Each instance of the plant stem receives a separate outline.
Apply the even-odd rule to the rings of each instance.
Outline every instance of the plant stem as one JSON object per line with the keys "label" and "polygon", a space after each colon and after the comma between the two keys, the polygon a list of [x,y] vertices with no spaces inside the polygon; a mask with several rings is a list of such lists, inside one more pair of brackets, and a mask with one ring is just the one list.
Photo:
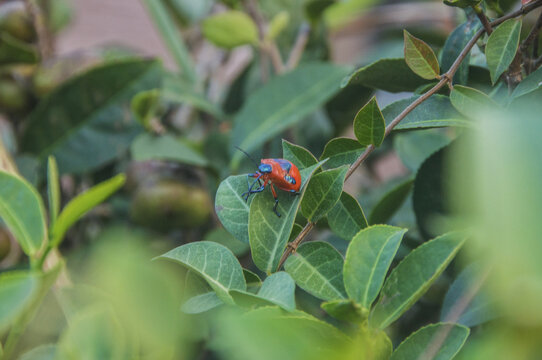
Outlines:
{"label": "plant stem", "polygon": [[[385,133],[386,138],[396,126],[412,111],[431,96],[437,92],[444,86],[451,83],[455,74],[462,62],[471,50],[481,36],[485,33],[486,29],[484,28],[478,31],[465,46],[448,71],[440,77],[440,81],[435,86],[418,98],[400,113],[386,128]],[[309,221],[302,230],[295,240],[288,245],[280,260],[277,270],[281,268],[288,257],[293,253],[314,227],[315,223]],[[509,19],[523,15],[541,6],[542,6],[542,0],[536,0],[516,11],[495,20],[490,23],[492,27],[496,26]],[[368,157],[375,149],[374,145],[369,145],[361,155],[356,160],[351,166],[347,172],[345,180],[349,178],[352,174]]]}
{"label": "plant stem", "polygon": [[53,43],[51,34],[48,26],[46,17],[43,10],[40,7],[34,0],[23,0],[27,11],[30,15],[34,27],[36,31],[38,47],[42,61],[50,58],[53,54]]}
{"label": "plant stem", "polygon": [[309,38],[311,28],[309,24],[303,23],[300,28],[295,42],[291,50],[286,64],[286,69],[290,70],[295,68],[299,62],[301,58]]}
{"label": "plant stem", "polygon": [[492,27],[490,23],[481,6],[479,4],[474,6],[473,5],[473,9],[480,20],[487,34],[490,35],[493,31]]}
{"label": "plant stem", "polygon": [[180,70],[182,71],[182,75],[193,84],[197,83],[197,79],[194,66],[193,61],[188,51],[181,35],[162,1],[152,0],[143,0],[154,23],[157,27],[165,43],[178,65]]}

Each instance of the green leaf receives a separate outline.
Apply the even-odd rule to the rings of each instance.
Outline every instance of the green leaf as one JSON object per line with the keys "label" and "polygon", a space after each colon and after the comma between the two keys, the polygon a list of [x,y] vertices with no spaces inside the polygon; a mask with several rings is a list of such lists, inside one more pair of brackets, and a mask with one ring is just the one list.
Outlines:
{"label": "green leaf", "polygon": [[247,284],[247,288],[251,286],[256,287],[261,287],[262,282],[259,276],[255,273],[247,269],[243,269],[243,274],[245,278],[245,280]]}
{"label": "green leaf", "polygon": [[345,86],[325,104],[325,110],[334,127],[334,134],[344,134],[345,131],[351,127],[353,119],[361,107],[363,107],[371,98],[374,92],[374,90],[359,84],[349,84]]}
{"label": "green leaf", "polygon": [[[129,107],[131,98],[140,91],[158,87],[160,80],[160,63],[152,61],[132,60],[112,63],[95,68],[74,78],[57,88],[39,103],[28,119],[28,127],[23,135],[22,142],[23,150],[36,154],[42,160],[51,155],[55,156],[61,173],[72,172],[80,173],[94,169],[122,155],[128,148],[132,140],[141,128],[137,123],[131,120]],[[92,156],[89,156],[89,149],[92,149]]]}
{"label": "green leaf", "polygon": [[359,231],[368,226],[367,220],[361,207],[357,200],[346,192],[342,192],[340,199],[332,209],[328,212],[327,217],[328,224],[332,232],[345,240],[350,241]]}
{"label": "green leaf", "polygon": [[407,91],[411,92],[419,87],[428,83],[429,81],[421,78],[412,71],[406,63],[404,58],[394,58],[390,59],[381,59],[371,64],[357,70],[343,82],[343,86],[354,84],[360,84],[367,87],[392,92],[403,92]]}
{"label": "green leaf", "polygon": [[36,64],[39,58],[36,48],[14,37],[5,31],[0,34],[0,65],[27,64]]}
{"label": "green leaf", "polygon": [[196,92],[192,86],[179,86],[182,80],[177,77],[168,75],[164,80],[163,88],[161,94],[162,98],[167,104],[174,105],[188,104],[217,118],[217,119],[221,119],[225,116],[220,107],[210,101],[204,96]]}
{"label": "green leaf", "polygon": [[[457,26],[448,37],[440,54],[441,71],[446,72],[450,69],[454,62],[468,43],[479,29],[481,25],[480,21],[475,17]],[[469,74],[470,51],[459,67],[453,79],[455,84],[456,83],[464,85],[468,82]]]}
{"label": "green leaf", "polygon": [[45,222],[45,213],[42,201],[36,190],[24,179],[6,172],[0,170],[0,216],[23,250],[29,256],[33,256],[41,249],[45,239],[47,238],[47,232]]}
{"label": "green leaf", "polygon": [[383,196],[373,208],[369,217],[369,224],[385,224],[395,213],[402,205],[412,190],[414,179],[410,178],[397,186]]}
{"label": "green leaf", "polygon": [[441,148],[449,144],[451,139],[447,134],[439,129],[427,129],[396,134],[393,138],[393,145],[394,149],[405,166],[414,173],[415,173],[424,161],[426,159],[432,154]]}
{"label": "green leaf", "polygon": [[381,145],[384,139],[386,124],[375,97],[373,97],[357,114],[354,120],[354,133],[360,144],[365,146],[373,144],[376,148]]}
{"label": "green leaf", "polygon": [[455,7],[464,8],[473,7],[477,5],[482,1],[480,0],[443,0],[444,4]]}
{"label": "green leaf", "polygon": [[273,274],[266,278],[261,287],[257,295],[289,311],[295,310],[295,284],[293,278],[287,273],[282,271]]}
{"label": "green leaf", "polygon": [[152,130],[151,122],[157,115],[157,113],[161,106],[161,93],[159,89],[154,89],[152,90],[143,91],[134,96],[131,102],[131,109],[134,115],[136,120],[147,130]]}
{"label": "green leaf", "polygon": [[0,274],[0,304],[3,304],[0,307],[0,330],[4,329],[8,326],[25,311],[39,289],[39,280],[36,275],[28,271],[11,271]]}
{"label": "green leaf", "polygon": [[252,252],[252,257],[256,266],[261,270],[270,273],[276,270],[282,254],[289,239],[300,204],[306,190],[308,183],[316,169],[324,163],[321,162],[308,168],[301,170],[302,186],[300,190],[300,195],[295,196],[282,191],[278,191],[279,201],[277,208],[282,217],[278,217],[273,211],[274,201],[270,191],[265,191],[254,196],[250,205],[250,210],[248,224],[249,239]]}
{"label": "green leaf", "polygon": [[384,225],[375,225],[360,231],[352,240],[347,250],[345,260],[343,273],[346,292],[350,298],[365,308],[369,308],[381,289],[384,279],[404,235],[407,230],[396,227]]}
{"label": "green leaf", "polygon": [[48,179],[47,186],[48,192],[49,214],[49,227],[53,228],[60,210],[61,197],[58,170],[57,164],[55,159],[52,155],[48,159],[48,173],[47,171]]}
{"label": "green leaf", "polygon": [[321,156],[320,157],[320,161],[327,158],[326,167],[329,168],[335,168],[340,166],[353,164],[365,149],[357,140],[343,137],[339,137],[331,140],[327,143]]}
{"label": "green leaf", "polygon": [[343,166],[339,168],[324,171],[313,176],[307,188],[306,194],[301,203],[301,213],[310,221],[315,222],[323,217],[333,208],[340,198],[346,174],[348,170],[348,166]]}
{"label": "green leaf", "polygon": [[145,133],[138,136],[131,145],[131,153],[133,160],[137,161],[156,160],[164,160],[173,161],[185,164],[199,166],[207,166],[208,163],[206,158],[202,155],[171,135],[154,136],[153,134]]}
{"label": "green leaf", "polygon": [[[441,95],[434,95],[423,102],[407,115],[393,130],[408,130],[426,128],[449,127],[447,126],[461,127],[465,127],[469,126],[471,122],[464,119],[462,115],[457,112],[452,105],[448,97]],[[415,96],[410,98],[394,102],[383,109],[382,113],[388,125],[396,117],[407,107],[419,97]]]}
{"label": "green leaf", "polygon": [[[467,296],[471,297],[470,293],[474,287],[477,287],[481,280],[481,275],[482,266],[478,263],[473,263],[466,267],[453,282],[450,286],[444,298],[440,315],[440,321],[446,322],[450,316],[454,316],[454,310],[459,302]],[[490,295],[486,286],[482,285],[467,306],[461,313],[460,317],[453,321],[457,323],[469,327],[473,327],[484,323],[497,317],[498,315],[495,306],[496,299]]]}
{"label": "green leaf", "polygon": [[265,38],[268,40],[272,40],[276,38],[281,32],[287,28],[290,21],[290,14],[286,11],[281,11],[272,18],[269,24],[269,28]]}
{"label": "green leaf", "polygon": [[404,30],[404,45],[405,61],[412,71],[421,77],[430,80],[439,78],[440,71],[438,61],[435,54],[431,48],[431,47],[421,40],[411,35],[408,31]]}
{"label": "green leaf", "polygon": [[427,242],[418,247],[405,257],[394,269],[384,284],[380,297],[370,316],[370,322],[374,327],[385,328],[396,320],[422,296],[453,259],[465,241],[464,235],[459,233],[448,233]]}
{"label": "green leaf", "polygon": [[215,242],[222,245],[226,247],[236,256],[241,256],[247,253],[249,249],[248,242],[243,242],[239,240],[232,235],[223,228],[216,228],[205,235],[203,241],[210,241]]}
{"label": "green leaf", "polygon": [[321,306],[322,309],[331,316],[337,319],[350,322],[359,324],[366,320],[369,314],[369,310],[361,307],[357,304],[351,300],[338,299],[322,303]]}
{"label": "green leaf", "polygon": [[542,86],[542,66],[528,76],[519,83],[512,93],[511,97],[516,98],[529,93],[538,89]]}
{"label": "green leaf", "polygon": [[257,294],[244,291],[234,290],[230,291],[230,294],[237,305],[248,308],[261,307],[268,307],[271,305],[277,305],[283,309],[290,312],[295,310],[295,284],[290,275],[284,272],[277,272],[266,278]]}
{"label": "green leaf", "polygon": [[239,175],[237,176],[230,176],[220,183],[217,192],[215,202],[215,211],[223,226],[237,239],[245,243],[249,243],[249,237],[248,233],[249,225],[249,207],[254,197],[250,196],[246,202],[241,195],[248,190],[247,179],[247,175]]}
{"label": "green leaf", "polygon": [[248,15],[240,11],[228,11],[207,17],[202,23],[202,31],[205,38],[215,45],[227,49],[231,49],[238,46],[248,44],[256,45],[258,41],[258,30],[256,25]]}
{"label": "green leaf", "polygon": [[[345,76],[348,70],[346,68],[324,63],[309,63],[301,65],[296,69],[286,74],[271,79],[267,84],[256,91],[248,98],[243,107],[235,118],[232,137],[232,143],[250,152],[306,117],[338,92],[341,79]],[[234,153],[231,166],[235,167],[239,164],[242,154]]]}
{"label": "green leaf", "polygon": [[181,307],[182,311],[187,314],[197,314],[205,312],[223,304],[223,302],[217,295],[214,291],[194,296],[185,301]]}
{"label": "green leaf", "polygon": [[491,79],[492,83],[495,84],[503,72],[507,70],[509,66],[512,62],[515,56],[519,43],[522,20],[509,19],[497,27],[491,34],[488,39],[485,51],[488,67],[490,71]]}
{"label": "green leaf", "polygon": [[446,191],[452,187],[452,181],[445,162],[450,153],[454,143],[436,152],[426,159],[419,168],[415,178],[412,199],[414,212],[419,231],[424,238],[428,239],[444,232],[453,230],[443,219],[450,215],[451,211]]}
{"label": "green leaf", "polygon": [[326,300],[345,299],[346,295],[342,277],[343,259],[340,253],[328,243],[316,241],[303,244],[298,248],[296,252],[289,256],[284,265],[284,269],[292,276],[298,286],[314,296],[321,299]]}
{"label": "green leaf", "polygon": [[246,291],[246,285],[241,266],[233,254],[226,247],[213,242],[201,241],[182,245],[158,257],[175,261],[185,266],[205,279],[222,301],[228,304],[234,304],[233,300],[229,293],[229,290],[237,290]]}
{"label": "green leaf", "polygon": [[480,114],[484,114],[489,110],[495,110],[501,107],[487,95],[484,93],[476,89],[464,86],[456,85],[450,93],[450,100],[453,106],[462,114],[468,118],[475,119],[479,118]]}
{"label": "green leaf", "polygon": [[436,339],[439,339],[441,335],[446,335],[443,343],[438,343],[439,347],[438,350],[431,359],[438,360],[450,360],[455,357],[464,344],[470,332],[469,328],[461,325],[449,323],[438,323],[425,326],[413,333],[398,346],[391,356],[391,360],[405,360],[426,358],[429,350],[437,344]]}
{"label": "green leaf", "polygon": [[283,158],[290,161],[300,169],[307,168],[319,162],[310,151],[300,146],[291,143],[283,139],[282,142]]}
{"label": "green leaf", "polygon": [[52,230],[52,234],[51,247],[57,247],[63,239],[66,232],[70,227],[89,211],[106,200],[109,197],[124,185],[126,178],[124,174],[120,174],[108,180],[98,184],[81,194],[72,199],[65,207],[60,214]]}
{"label": "green leaf", "polygon": [[[55,344],[47,344],[38,346],[31,350],[24,353],[18,360],[54,360],[56,355],[57,347]],[[0,354],[1,356],[1,351]]]}

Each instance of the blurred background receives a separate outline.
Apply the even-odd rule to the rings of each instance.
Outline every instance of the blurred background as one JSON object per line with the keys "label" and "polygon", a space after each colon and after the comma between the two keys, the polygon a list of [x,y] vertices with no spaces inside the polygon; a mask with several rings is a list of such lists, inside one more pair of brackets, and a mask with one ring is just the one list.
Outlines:
{"label": "blurred background", "polygon": [[[17,356],[38,345],[60,342],[63,358],[90,359],[143,358],[218,359],[359,358],[359,342],[334,355],[325,351],[345,346],[340,338],[320,339],[318,329],[305,335],[267,318],[241,321],[235,308],[190,316],[179,311],[181,302],[206,287],[180,267],[149,260],[181,244],[203,240],[214,241],[227,246],[247,269],[257,272],[249,253],[249,246],[230,235],[220,224],[213,207],[217,187],[226,176],[254,171],[253,163],[244,158],[238,167],[231,166],[235,121],[250,97],[280,72],[273,66],[273,57],[252,44],[223,48],[207,40],[201,26],[206,18],[234,7],[250,14],[256,1],[161,0],[174,25],[173,37],[183,36],[199,82],[195,85],[180,73],[183,66],[158,25],[149,0],[48,0],[49,38],[41,45],[33,29],[18,39],[32,46],[30,60],[11,64],[0,51],[0,164],[13,166],[46,197],[44,153],[49,151],[59,158],[63,204],[90,187],[122,171],[128,175],[125,188],[91,212],[68,233],[60,249],[69,271],[46,300],[16,350]],[[395,345],[421,326],[445,319],[446,311],[469,290],[473,280],[485,275],[482,289],[461,322],[473,330],[460,359],[540,359],[542,272],[540,265],[541,159],[539,109],[530,96],[505,113],[484,112],[477,116],[478,128],[469,136],[454,127],[393,133],[344,186],[358,201],[368,216],[383,204],[392,204],[372,220],[410,229],[392,266],[417,246],[436,235],[456,226],[472,230],[474,240],[420,301],[388,331]],[[294,66],[317,61],[345,66],[346,73],[382,59],[403,58],[403,29],[426,41],[440,55],[453,29],[474,19],[473,15],[436,1],[350,0],[260,0],[259,10],[250,16],[264,18],[267,27],[273,19],[284,19],[272,43],[286,64],[297,41],[306,41]],[[330,138],[353,137],[352,121],[357,111],[375,94],[381,109],[425,91],[431,82],[421,82],[412,88],[392,87],[385,91],[361,84],[338,90],[285,131],[250,150],[254,157],[281,157],[281,137],[307,148],[319,158]],[[497,102],[505,98],[506,90],[493,91],[481,43],[472,50],[468,85],[492,95]],[[29,264],[10,234],[0,227],[0,270],[26,269]],[[297,288],[297,307],[350,333],[353,326],[330,317],[320,307],[320,300]],[[348,242],[330,230],[324,218],[309,238],[330,243],[344,255]],[[59,136],[65,129],[58,119],[77,119],[89,126],[65,143]],[[28,12],[21,0],[0,0],[0,18],[12,12]],[[500,9],[487,8],[491,18],[520,7],[520,1],[503,0]],[[53,359],[57,350],[50,347],[22,359]],[[524,37],[540,13],[535,11],[524,18]],[[53,105],[64,98],[73,101],[66,114]],[[84,77],[111,65],[95,82]],[[110,128],[102,127],[104,117],[119,120]],[[491,278],[483,271],[489,267],[500,269]],[[324,344],[316,351],[310,348],[316,341]],[[101,95],[115,99],[105,106]],[[104,115],[92,114],[98,104]],[[69,123],[70,131],[81,124]],[[540,88],[529,95],[540,96]],[[412,191],[417,186],[427,192]]]}

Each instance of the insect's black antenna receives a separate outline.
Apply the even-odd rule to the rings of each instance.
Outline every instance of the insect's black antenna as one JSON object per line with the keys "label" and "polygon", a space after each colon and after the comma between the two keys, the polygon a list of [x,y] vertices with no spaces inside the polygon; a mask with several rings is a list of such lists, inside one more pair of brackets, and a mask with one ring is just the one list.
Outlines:
{"label": "insect's black antenna", "polygon": [[257,168],[259,164],[245,151],[239,147],[238,146],[234,146],[235,148],[245,154],[256,166]]}

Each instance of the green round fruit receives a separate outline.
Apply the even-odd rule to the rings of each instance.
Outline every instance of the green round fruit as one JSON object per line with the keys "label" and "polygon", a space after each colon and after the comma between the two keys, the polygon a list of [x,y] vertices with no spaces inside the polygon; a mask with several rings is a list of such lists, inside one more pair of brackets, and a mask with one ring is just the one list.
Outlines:
{"label": "green round fruit", "polygon": [[24,42],[31,43],[36,40],[36,33],[29,15],[27,12],[23,1],[16,0],[18,1],[10,1],[3,3],[0,7],[0,32],[7,32],[12,36]]}
{"label": "green round fruit", "polygon": [[16,81],[10,78],[0,78],[0,111],[4,111],[9,113],[13,112],[17,112],[23,110],[27,107],[29,100],[28,94],[27,93],[23,86]]}
{"label": "green round fruit", "polygon": [[168,231],[176,229],[188,229],[197,227],[203,225],[209,220],[212,210],[210,198],[208,194],[204,189],[182,183],[170,181],[163,181],[158,183],[141,186],[137,191],[133,200],[131,210],[131,216],[134,222],[150,228],[162,231]]}

